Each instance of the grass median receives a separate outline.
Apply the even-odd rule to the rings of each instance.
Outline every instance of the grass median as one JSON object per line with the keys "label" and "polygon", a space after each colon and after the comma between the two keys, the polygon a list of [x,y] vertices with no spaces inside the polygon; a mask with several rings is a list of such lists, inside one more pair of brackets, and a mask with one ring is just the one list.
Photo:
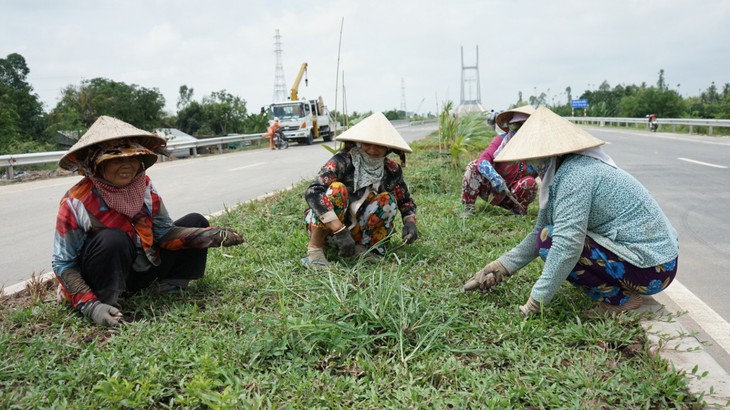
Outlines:
{"label": "grass median", "polygon": [[489,293],[461,293],[460,286],[477,270],[519,242],[532,226],[538,208],[533,204],[527,217],[511,216],[510,212],[478,202],[477,215],[465,220],[458,217],[462,169],[452,167],[432,138],[414,144],[404,174],[418,206],[419,241],[401,247],[399,223],[385,259],[376,265],[359,259],[337,260],[330,269],[308,270],[298,260],[306,254],[304,184],[266,199],[242,205],[217,217],[213,223],[237,228],[248,240],[243,246],[210,250],[206,275],[183,294],[160,296],[143,293],[121,301],[126,322],[120,329],[104,329],[55,303],[49,290],[3,301],[0,313],[0,408],[579,408],[701,408],[703,399],[687,392],[688,379],[659,357],[647,354],[647,339],[636,314],[591,319],[584,313],[593,303],[567,284],[542,314],[524,319],[516,308],[527,300],[532,284],[539,274],[541,262],[533,262]]}

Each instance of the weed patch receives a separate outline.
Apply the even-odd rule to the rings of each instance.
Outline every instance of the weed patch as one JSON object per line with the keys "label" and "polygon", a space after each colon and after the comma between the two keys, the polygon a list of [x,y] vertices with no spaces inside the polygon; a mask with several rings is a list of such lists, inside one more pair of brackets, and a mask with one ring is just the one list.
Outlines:
{"label": "weed patch", "polygon": [[121,301],[126,323],[117,330],[103,329],[52,300],[52,289],[42,289],[25,298],[28,303],[4,300],[0,309],[0,408],[421,408],[702,408],[702,399],[687,393],[687,378],[645,351],[647,340],[637,314],[592,318],[585,313],[592,303],[567,284],[542,314],[526,319],[517,312],[542,268],[537,260],[487,294],[459,292],[460,286],[477,270],[519,242],[531,227],[538,209],[533,204],[527,217],[512,217],[509,212],[479,201],[475,217],[459,219],[461,171],[449,165],[451,159],[440,155],[433,138],[416,144],[404,172],[418,206],[419,240],[405,247],[395,234],[381,263],[373,264],[357,259],[336,259],[330,269],[310,270],[298,263],[306,251],[304,183],[275,197],[227,210],[213,222],[240,230],[248,241],[243,246],[210,250],[206,275],[181,294],[158,296],[144,291]]}

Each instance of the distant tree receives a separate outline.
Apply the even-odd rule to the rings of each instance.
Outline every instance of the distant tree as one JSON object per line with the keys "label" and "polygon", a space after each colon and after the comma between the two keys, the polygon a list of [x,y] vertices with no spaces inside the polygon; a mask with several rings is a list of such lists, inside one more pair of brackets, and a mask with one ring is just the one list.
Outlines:
{"label": "distant tree", "polygon": [[214,133],[218,135],[224,135],[230,133],[243,132],[244,128],[243,124],[247,114],[246,101],[223,90],[212,93],[210,96],[204,97],[202,104],[207,124]]}
{"label": "distant tree", "polygon": [[193,88],[188,88],[187,85],[181,85],[179,89],[179,94],[176,107],[177,107],[178,111],[185,108],[191,103],[193,96],[194,92]]}
{"label": "distant tree", "polygon": [[197,135],[201,129],[206,125],[205,113],[202,105],[199,102],[193,101],[177,112],[177,128],[186,133],[193,135]]}
{"label": "distant tree", "polygon": [[79,122],[88,128],[101,115],[107,115],[112,116],[146,130],[151,130],[164,124],[164,111],[165,99],[157,88],[148,89],[137,85],[131,85],[102,78],[95,78],[90,80],[85,80],[78,86],[70,85],[63,90],[61,99],[50,115],[54,118],[54,127],[61,129],[73,128]]}
{"label": "distant tree", "polygon": [[394,110],[390,110],[383,113],[388,120],[397,120],[400,118],[397,110],[393,109]]}
{"label": "distant tree", "polygon": [[664,69],[660,69],[659,73],[659,77],[657,83],[657,88],[660,90],[666,90],[667,88],[664,76]]}
{"label": "distant tree", "polygon": [[45,117],[42,103],[34,92],[32,87],[27,81],[27,77],[30,71],[23,56],[17,53],[13,53],[0,60],[0,153],[9,152],[11,146],[34,150],[45,146],[51,140],[44,134],[45,124]]}

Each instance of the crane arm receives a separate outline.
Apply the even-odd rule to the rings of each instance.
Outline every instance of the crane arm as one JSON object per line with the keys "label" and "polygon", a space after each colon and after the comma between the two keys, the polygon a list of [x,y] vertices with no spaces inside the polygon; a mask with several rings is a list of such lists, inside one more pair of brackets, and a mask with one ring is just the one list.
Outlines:
{"label": "crane arm", "polygon": [[[298,100],[298,93],[299,85],[301,81],[303,75],[307,72],[307,68],[308,64],[306,62],[301,64],[301,66],[297,76],[292,86],[291,91],[291,100],[294,101]],[[307,81],[305,78],[305,85]]]}

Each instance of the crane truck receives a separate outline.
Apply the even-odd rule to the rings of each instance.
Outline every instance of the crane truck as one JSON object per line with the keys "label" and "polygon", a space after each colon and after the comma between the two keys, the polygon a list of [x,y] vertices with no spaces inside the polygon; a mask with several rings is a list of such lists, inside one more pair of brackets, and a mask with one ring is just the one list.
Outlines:
{"label": "crane truck", "polygon": [[332,140],[333,133],[331,126],[333,122],[321,96],[315,100],[309,100],[299,96],[299,86],[303,76],[305,80],[305,86],[308,82],[306,76],[308,64],[306,62],[302,64],[290,91],[290,95],[288,101],[274,102],[267,109],[262,107],[262,112],[268,111],[269,123],[273,123],[274,118],[278,118],[285,137],[289,141],[295,141],[301,144],[311,145],[314,139],[321,137],[327,142]]}

